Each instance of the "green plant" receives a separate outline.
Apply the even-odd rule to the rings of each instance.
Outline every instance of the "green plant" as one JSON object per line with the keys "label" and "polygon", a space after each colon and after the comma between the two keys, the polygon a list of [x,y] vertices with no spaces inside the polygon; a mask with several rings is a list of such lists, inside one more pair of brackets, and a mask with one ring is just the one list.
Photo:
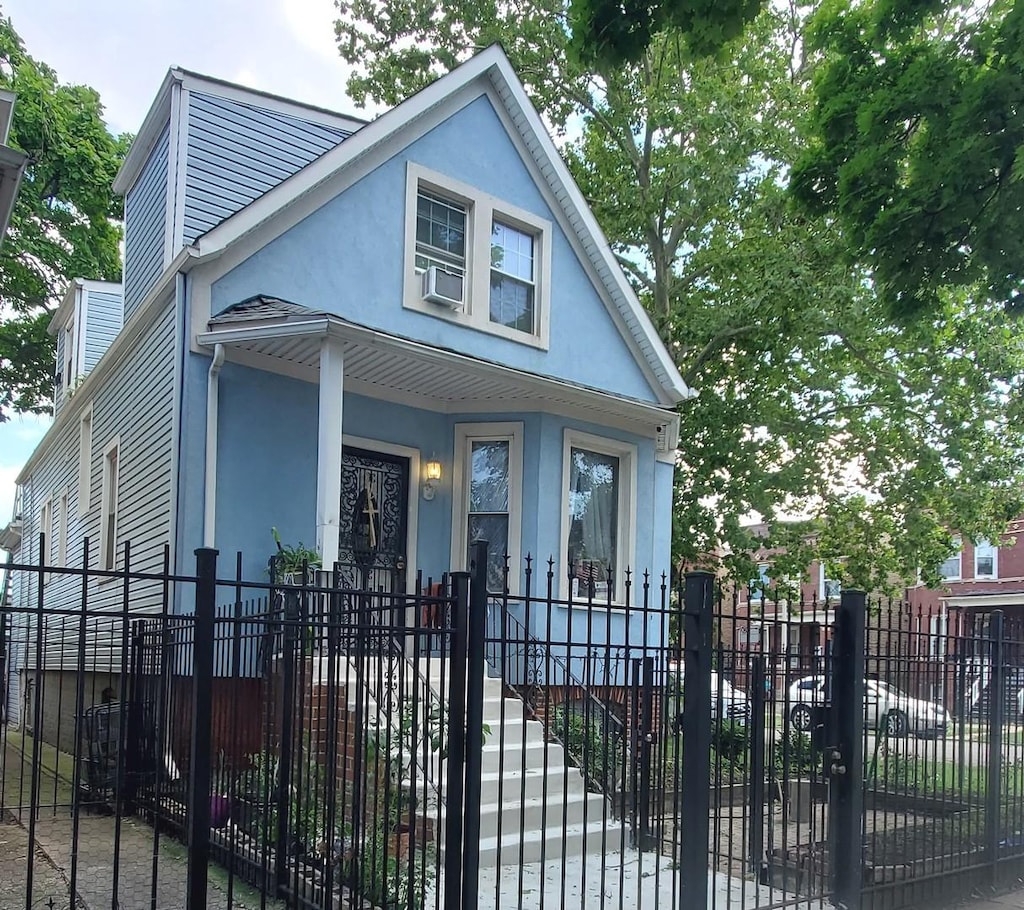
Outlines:
{"label": "green plant", "polygon": [[735,767],[741,767],[745,766],[750,744],[750,733],[747,725],[728,720],[719,725],[715,724],[712,729],[712,748],[720,758],[725,760]]}
{"label": "green plant", "polygon": [[571,760],[582,772],[590,789],[610,795],[621,789],[619,785],[625,763],[622,748],[612,730],[605,731],[600,708],[595,708],[588,713],[583,706],[572,705],[554,710],[549,730],[562,744]]}
{"label": "green plant", "polygon": [[272,527],[271,531],[277,550],[271,558],[271,570],[277,579],[281,579],[302,574],[305,569],[319,569],[322,565],[322,559],[319,553],[314,549],[308,548],[300,541],[297,545],[283,544],[279,533],[276,527]]}
{"label": "green plant", "polygon": [[772,764],[778,774],[802,774],[809,773],[816,767],[819,760],[819,754],[813,747],[812,740],[809,734],[791,727],[787,735],[773,744],[772,749]]}

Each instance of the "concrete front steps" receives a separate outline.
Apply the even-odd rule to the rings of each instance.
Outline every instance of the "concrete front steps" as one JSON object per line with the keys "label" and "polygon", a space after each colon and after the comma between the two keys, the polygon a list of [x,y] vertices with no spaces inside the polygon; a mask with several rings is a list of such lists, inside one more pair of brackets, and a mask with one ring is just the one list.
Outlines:
{"label": "concrete front steps", "polygon": [[[567,765],[564,749],[559,743],[546,740],[542,723],[526,717],[526,707],[519,698],[505,696],[502,681],[484,676],[483,718],[491,733],[485,735],[482,759],[480,824],[480,865],[485,868],[507,863],[551,861],[619,848],[625,837],[621,824],[611,818],[609,802],[600,794],[588,792],[580,770]],[[442,853],[444,849],[444,817],[440,819]]]}
{"label": "concrete front steps", "polygon": [[[624,824],[611,816],[611,804],[601,794],[588,792],[581,771],[568,765],[562,744],[546,739],[542,723],[527,717],[525,704],[517,697],[506,697],[502,681],[484,676],[483,719],[486,726],[482,758],[480,825],[480,863],[483,868],[514,862],[558,862],[569,858],[623,849],[629,840]],[[427,679],[437,699],[447,702],[451,665],[442,658],[431,658]],[[355,689],[354,667],[338,666],[335,677],[348,690],[347,701],[354,707]],[[444,850],[445,820],[443,807],[423,806],[425,813],[434,817],[442,854]],[[447,762],[439,762],[428,770],[446,790],[448,769]],[[311,676],[313,687],[324,682],[327,674],[314,665]],[[377,692],[377,680],[369,675],[363,677],[364,692]],[[412,667],[407,668],[406,691],[412,690]]]}

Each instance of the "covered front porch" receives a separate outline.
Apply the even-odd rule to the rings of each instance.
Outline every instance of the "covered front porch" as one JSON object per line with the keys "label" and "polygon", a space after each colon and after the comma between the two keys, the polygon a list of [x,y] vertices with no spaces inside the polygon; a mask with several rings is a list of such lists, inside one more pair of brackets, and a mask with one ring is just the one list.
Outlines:
{"label": "covered front porch", "polygon": [[[243,575],[263,571],[273,550],[272,527],[288,542],[314,544],[327,569],[337,564],[359,584],[416,594],[417,574],[435,584],[446,571],[466,568],[469,541],[479,536],[491,541],[490,585],[523,590],[525,556],[553,561],[557,596],[597,594],[598,599],[617,604],[627,596],[627,568],[659,574],[669,566],[670,510],[654,505],[670,501],[677,418],[671,411],[374,330],[285,301],[258,296],[214,317],[197,341],[196,365],[203,365],[207,387],[202,543],[247,554]],[[569,558],[582,569],[569,579]]]}

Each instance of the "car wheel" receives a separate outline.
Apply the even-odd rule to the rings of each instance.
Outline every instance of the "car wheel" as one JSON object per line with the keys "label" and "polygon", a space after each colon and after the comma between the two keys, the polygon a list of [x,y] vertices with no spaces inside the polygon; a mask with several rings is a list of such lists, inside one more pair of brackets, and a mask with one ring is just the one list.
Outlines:
{"label": "car wheel", "polygon": [[907,727],[906,716],[900,711],[890,711],[886,717],[886,733],[890,736],[902,736],[906,731]]}
{"label": "car wheel", "polygon": [[812,721],[811,710],[807,705],[797,704],[791,711],[790,719],[794,728],[799,731],[806,731],[810,729]]}

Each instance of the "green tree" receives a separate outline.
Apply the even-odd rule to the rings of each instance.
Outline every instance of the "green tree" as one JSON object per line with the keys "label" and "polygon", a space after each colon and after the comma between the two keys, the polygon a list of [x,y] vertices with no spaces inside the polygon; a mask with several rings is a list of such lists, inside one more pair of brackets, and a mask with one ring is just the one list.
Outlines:
{"label": "green tree", "polygon": [[698,56],[717,53],[730,41],[740,35],[748,23],[754,19],[764,6],[763,0],[571,0],[569,7],[569,22],[572,35],[571,46],[580,59],[601,68],[636,61],[645,53],[658,33],[670,27],[683,35],[689,48]]}
{"label": "green tree", "polygon": [[120,280],[121,205],[112,192],[112,183],[127,150],[129,136],[113,137],[105,128],[99,95],[89,87],[60,84],[54,71],[28,54],[10,20],[0,18],[0,87],[17,93],[9,144],[28,154],[27,166],[0,255],[0,422],[7,419],[11,411],[45,413],[51,409],[55,346],[45,330],[67,282],[74,277]]}
{"label": "green tree", "polygon": [[[683,443],[675,488],[675,556],[692,559],[727,544],[735,574],[749,579],[751,538],[741,519],[757,511],[773,529],[766,543],[789,547],[793,572],[804,569],[810,548],[841,563],[849,581],[874,586],[940,562],[950,545],[949,526],[969,535],[988,535],[1021,506],[1024,348],[1021,326],[985,303],[984,286],[941,292],[935,317],[906,326],[894,320],[848,243],[842,224],[827,213],[794,207],[787,188],[790,171],[807,145],[812,109],[811,79],[821,58],[806,49],[804,13],[797,7],[764,10],[741,38],[713,57],[695,57],[684,36],[670,30],[657,34],[636,63],[586,69],[569,45],[563,4],[553,0],[507,5],[488,0],[437,6],[427,0],[342,0],[337,31],[342,56],[357,69],[350,86],[353,97],[395,103],[482,47],[500,40],[535,103],[561,139],[563,154],[685,378],[700,394],[680,407]],[[805,522],[777,521],[796,512]]]}
{"label": "green tree", "polygon": [[826,0],[814,16],[808,42],[825,55],[813,81],[815,101],[807,148],[796,164],[792,189],[810,210],[834,213],[844,228],[853,254],[871,266],[873,280],[893,312],[903,317],[941,312],[943,293],[950,288],[985,294],[1010,311],[1024,312],[1024,233],[1021,229],[1024,194],[1024,2],[997,0],[984,4],[911,0]]}

